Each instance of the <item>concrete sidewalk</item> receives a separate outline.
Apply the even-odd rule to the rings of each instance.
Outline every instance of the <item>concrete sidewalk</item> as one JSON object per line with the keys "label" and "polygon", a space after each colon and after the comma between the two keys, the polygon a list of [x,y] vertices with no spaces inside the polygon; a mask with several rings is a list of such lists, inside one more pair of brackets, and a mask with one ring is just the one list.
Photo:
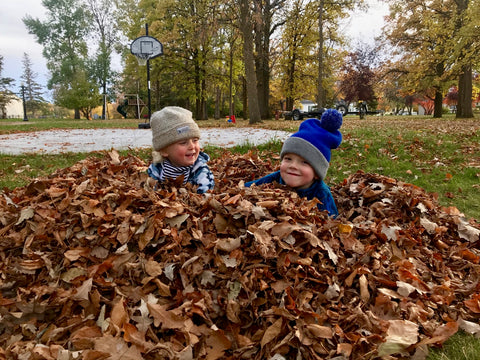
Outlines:
{"label": "concrete sidewalk", "polygon": [[[7,154],[43,153],[56,154],[68,152],[86,152],[115,149],[120,150],[131,148],[150,148],[152,144],[152,135],[150,129],[75,129],[71,130],[54,130],[0,135],[0,153]],[[201,128],[201,146],[211,145],[226,148],[244,144],[257,145],[276,139],[282,142],[291,134],[284,131],[271,130],[255,128],[235,128]]]}

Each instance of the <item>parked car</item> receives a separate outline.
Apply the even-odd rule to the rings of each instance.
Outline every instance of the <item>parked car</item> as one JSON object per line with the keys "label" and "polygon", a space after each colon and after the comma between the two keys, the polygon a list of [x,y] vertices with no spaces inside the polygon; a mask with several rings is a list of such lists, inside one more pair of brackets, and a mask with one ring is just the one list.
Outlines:
{"label": "parked car", "polygon": [[301,120],[308,118],[316,118],[320,119],[322,114],[327,109],[323,108],[311,108],[311,109],[307,111],[303,111],[299,109],[294,109],[290,112],[288,112],[284,113],[284,118],[287,119],[292,119],[296,121]]}
{"label": "parked car", "polygon": [[355,114],[359,115],[362,120],[367,114],[372,115],[378,114],[383,115],[383,110],[375,110],[373,111],[368,109],[368,106],[366,102],[360,99],[356,104],[350,103],[352,104],[348,104],[342,100],[336,104],[336,109],[344,116],[348,114]]}
{"label": "parked car", "polygon": [[336,108],[342,115],[343,116],[345,116],[348,112],[348,105],[343,101],[341,101],[337,103]]}

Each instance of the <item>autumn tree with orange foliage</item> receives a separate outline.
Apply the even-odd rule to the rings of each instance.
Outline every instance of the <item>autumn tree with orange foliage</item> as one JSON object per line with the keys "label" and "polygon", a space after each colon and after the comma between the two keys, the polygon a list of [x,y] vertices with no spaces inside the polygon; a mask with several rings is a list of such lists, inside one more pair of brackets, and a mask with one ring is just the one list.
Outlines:
{"label": "autumn tree with orange foliage", "polygon": [[459,99],[457,106],[457,117],[468,118],[473,116],[471,103],[472,91],[472,65],[479,62],[474,55],[480,45],[477,26],[475,21],[479,6],[479,1],[453,0],[438,3],[421,0],[407,2],[396,0],[391,2],[390,14],[386,19],[384,39],[391,46],[392,54],[398,59],[392,65],[392,70],[397,77],[401,77],[407,91],[418,93],[435,92],[433,117],[442,117],[443,100],[445,92],[456,79],[458,83]]}

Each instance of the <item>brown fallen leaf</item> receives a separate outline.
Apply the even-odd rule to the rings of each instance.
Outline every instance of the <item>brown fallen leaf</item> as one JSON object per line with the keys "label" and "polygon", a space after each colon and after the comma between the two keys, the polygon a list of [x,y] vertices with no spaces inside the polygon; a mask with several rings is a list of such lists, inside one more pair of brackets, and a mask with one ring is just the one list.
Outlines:
{"label": "brown fallen leaf", "polygon": [[377,357],[384,352],[388,357],[407,356],[421,358],[426,346],[439,346],[461,328],[478,335],[479,294],[479,224],[473,220],[466,221],[458,209],[439,207],[436,197],[416,186],[377,174],[358,172],[331,187],[340,214],[335,220],[318,211],[315,202],[302,199],[282,185],[274,184],[245,188],[240,183],[279,169],[278,154],[250,152],[242,156],[226,152],[209,164],[216,177],[216,188],[207,195],[197,194],[193,186],[180,187],[176,181],[155,188],[145,172],[148,164],[134,155],[120,156],[114,152],[86,159],[21,188],[5,191],[0,198],[0,273],[0,303],[2,310],[0,328],[0,358],[71,358],[94,359],[118,358],[135,359],[269,359],[278,354],[286,358],[327,359],[342,356],[355,360]]}

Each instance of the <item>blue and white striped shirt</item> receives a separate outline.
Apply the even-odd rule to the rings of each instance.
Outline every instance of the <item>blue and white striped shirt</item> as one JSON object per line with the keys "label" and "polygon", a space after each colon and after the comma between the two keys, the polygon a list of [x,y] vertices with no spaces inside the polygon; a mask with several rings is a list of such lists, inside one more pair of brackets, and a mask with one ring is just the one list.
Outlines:
{"label": "blue and white striped shirt", "polygon": [[[190,183],[197,186],[197,193],[203,193],[214,188],[214,176],[207,164],[210,159],[206,153],[200,152],[196,162],[190,167],[186,167],[188,172],[188,176],[185,176],[184,183]],[[178,168],[175,170],[171,168],[167,170],[169,175],[165,172],[165,167],[173,166],[169,163],[169,165],[165,166],[166,161],[150,164],[147,172],[149,176],[161,182],[165,181],[166,178],[176,178],[181,175],[185,175],[184,170],[177,170],[183,168]],[[179,171],[181,171],[176,177],[175,174]]]}

